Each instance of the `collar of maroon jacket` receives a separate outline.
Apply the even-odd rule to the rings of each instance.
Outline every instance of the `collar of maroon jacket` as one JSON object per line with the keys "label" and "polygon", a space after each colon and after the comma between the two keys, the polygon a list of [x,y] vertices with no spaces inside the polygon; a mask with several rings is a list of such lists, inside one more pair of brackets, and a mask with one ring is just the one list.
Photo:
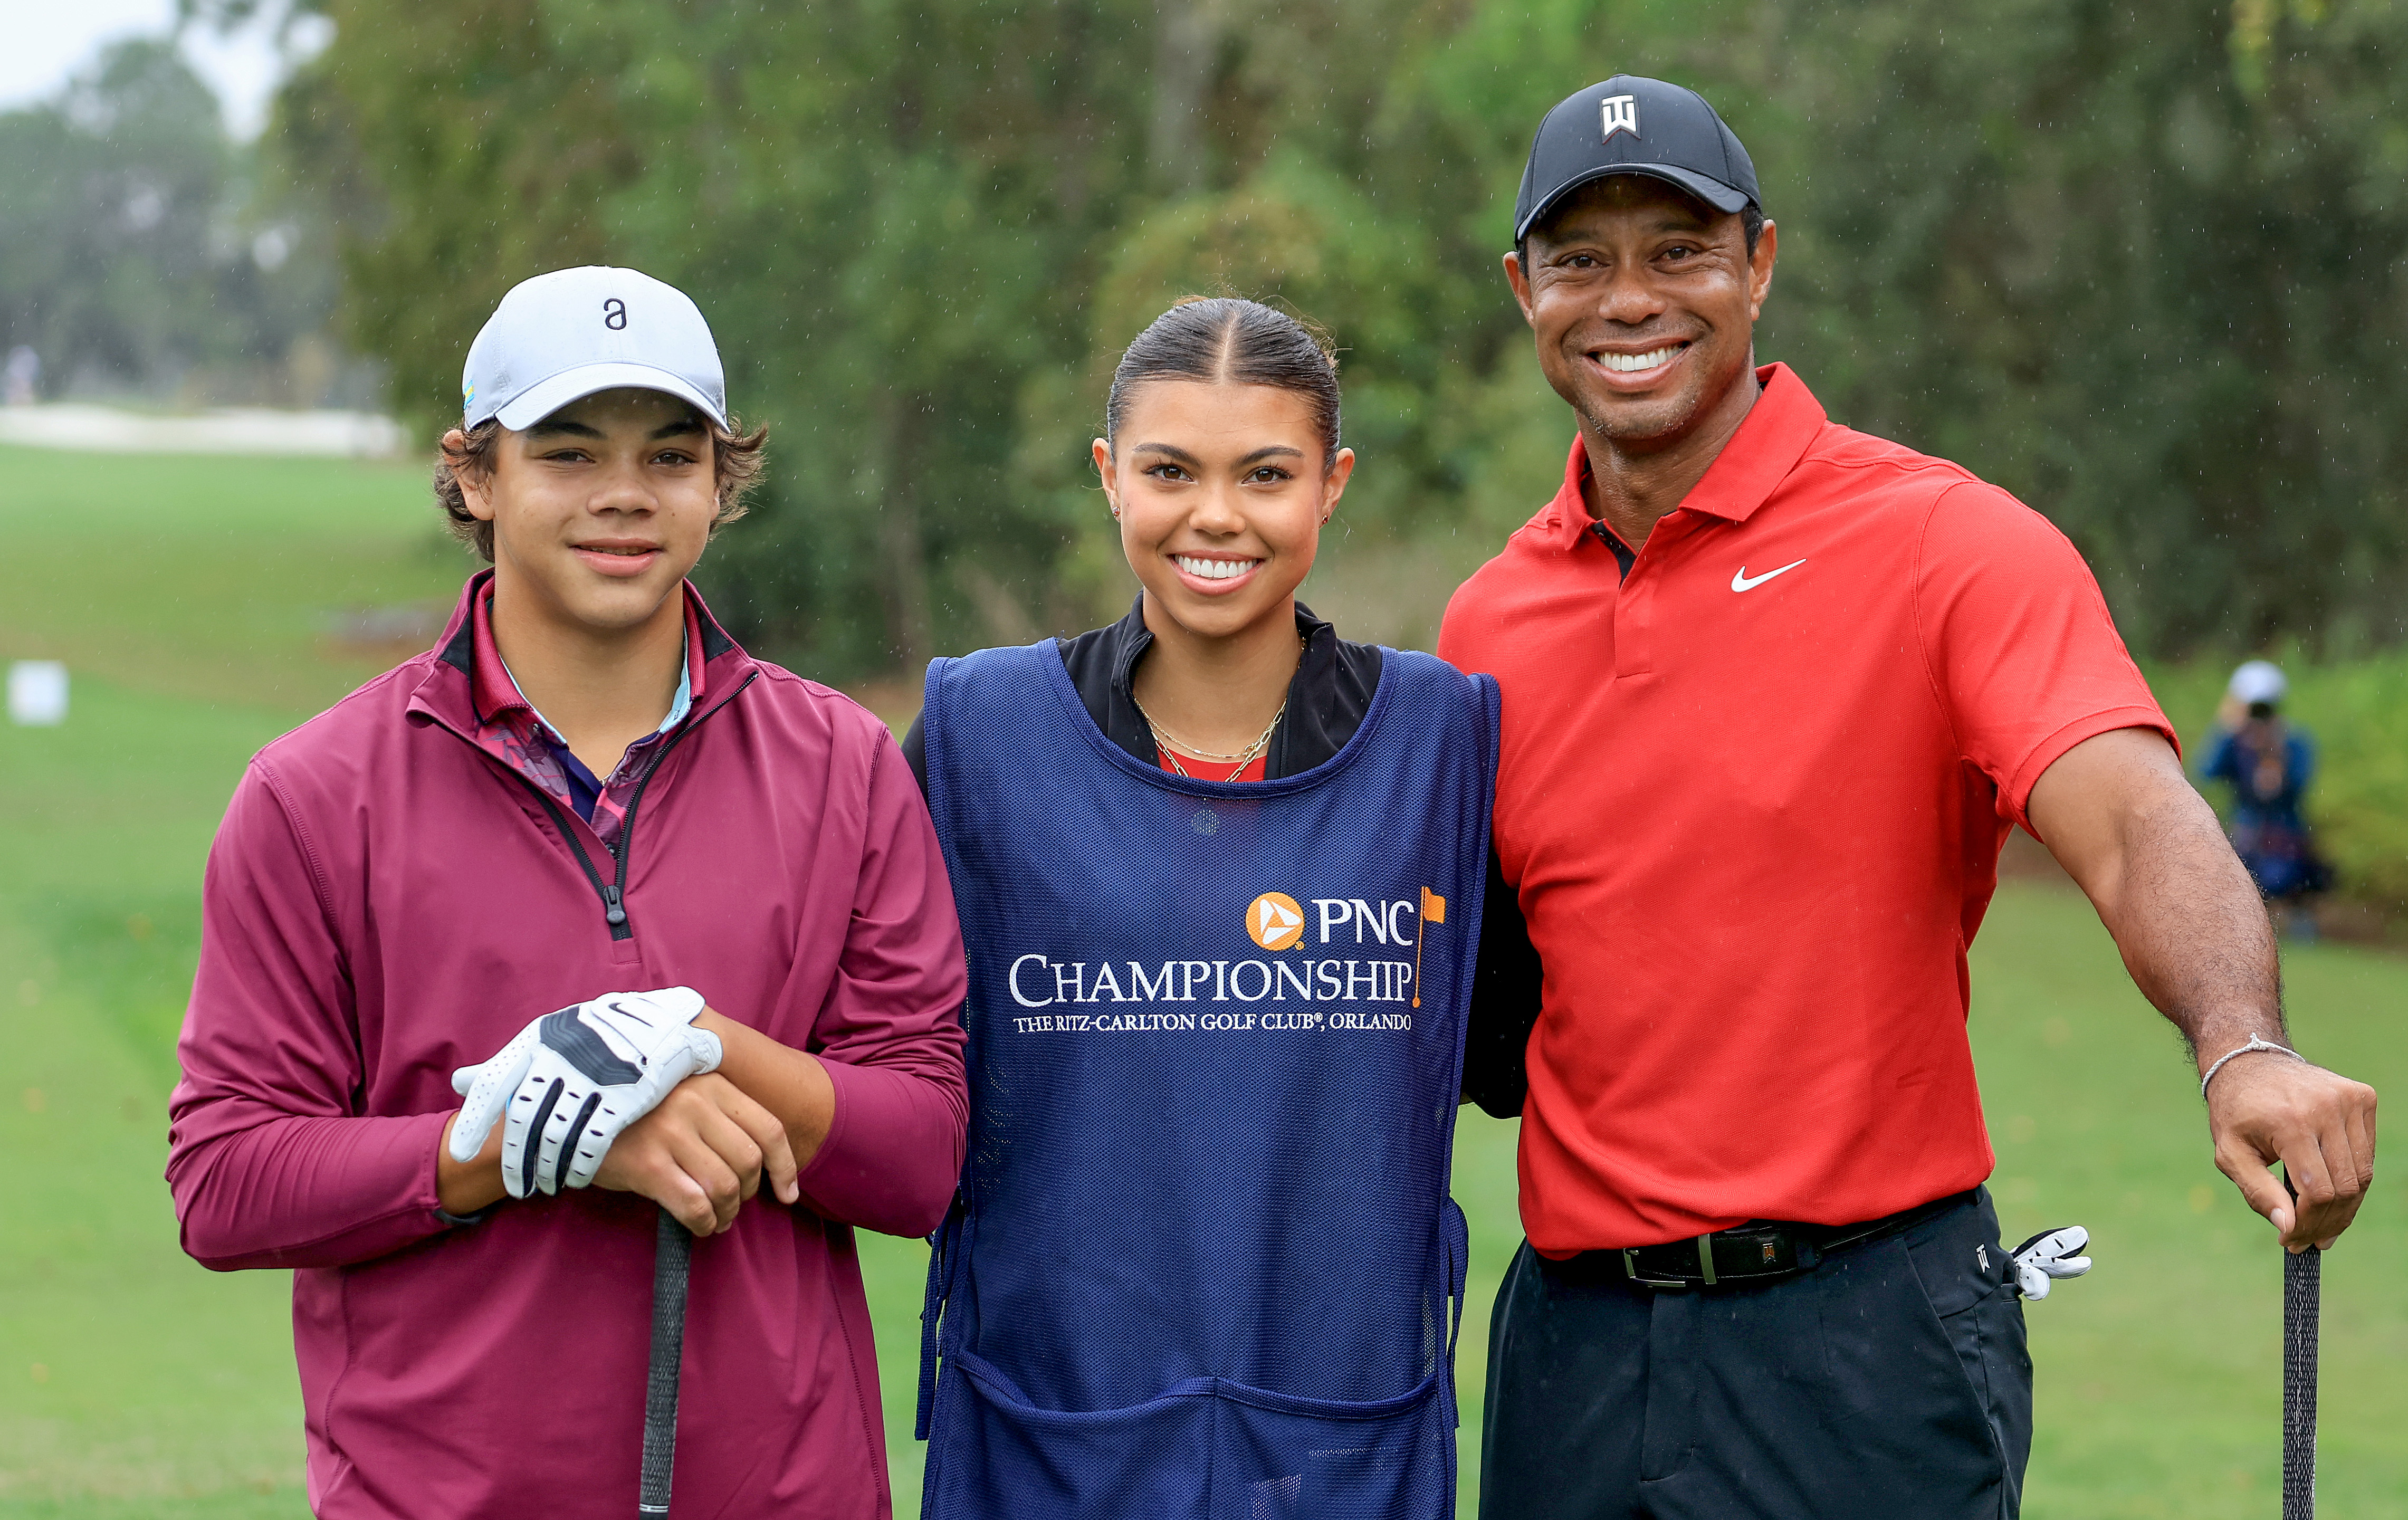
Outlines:
{"label": "collar of maroon jacket", "polygon": [[[434,721],[464,735],[474,735],[481,718],[477,706],[476,654],[473,609],[491,585],[494,571],[489,568],[473,575],[466,585],[407,710],[412,721]],[[692,669],[694,708],[689,724],[737,695],[758,665],[720,625],[691,581],[683,584],[692,640],[698,640],[702,662]],[[706,703],[705,692],[718,695],[719,700]]]}

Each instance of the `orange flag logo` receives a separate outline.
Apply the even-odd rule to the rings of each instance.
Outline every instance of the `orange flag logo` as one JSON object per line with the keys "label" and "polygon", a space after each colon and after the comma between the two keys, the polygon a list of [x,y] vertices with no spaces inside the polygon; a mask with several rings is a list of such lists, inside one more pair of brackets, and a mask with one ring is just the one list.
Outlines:
{"label": "orange flag logo", "polygon": [[[1425,931],[1428,925],[1445,923],[1446,898],[1425,886],[1420,889],[1420,916]],[[1421,1005],[1420,992],[1422,957],[1422,943],[1426,938],[1426,932],[1416,934],[1414,974],[1414,991],[1411,1006],[1417,1008]]]}

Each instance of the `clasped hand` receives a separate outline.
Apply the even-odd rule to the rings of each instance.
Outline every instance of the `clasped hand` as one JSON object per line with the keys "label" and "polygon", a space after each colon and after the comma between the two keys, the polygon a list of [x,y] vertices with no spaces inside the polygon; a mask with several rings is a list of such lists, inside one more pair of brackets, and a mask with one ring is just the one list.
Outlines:
{"label": "clasped hand", "polygon": [[514,1198],[592,1184],[650,1196],[697,1234],[724,1229],[767,1169],[777,1196],[791,1204],[797,1197],[791,1143],[781,1121],[715,1072],[723,1054],[719,1038],[692,1025],[705,1010],[700,995],[681,986],[648,993],[615,993],[535,1019],[490,1060],[454,1072],[453,1087],[466,1098],[446,1140],[451,1159],[464,1165],[485,1159],[499,1123],[498,1181]]}
{"label": "clasped hand", "polygon": [[624,1131],[606,1156],[594,1183],[607,1190],[632,1192],[654,1200],[697,1236],[730,1228],[741,1205],[755,1197],[766,1176],[774,1197],[790,1206],[798,1202],[797,1168],[787,1131],[775,1115],[715,1072],[690,1078],[672,1090],[652,1111]]}

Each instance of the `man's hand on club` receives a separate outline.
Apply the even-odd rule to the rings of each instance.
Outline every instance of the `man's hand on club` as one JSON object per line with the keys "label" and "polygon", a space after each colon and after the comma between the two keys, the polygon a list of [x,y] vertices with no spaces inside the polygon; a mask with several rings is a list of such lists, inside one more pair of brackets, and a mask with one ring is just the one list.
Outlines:
{"label": "man's hand on club", "polygon": [[486,1062],[456,1070],[452,1086],[466,1099],[446,1140],[451,1159],[463,1165],[477,1158],[495,1123],[502,1123],[501,1178],[510,1197],[521,1198],[591,1183],[616,1139],[688,1077],[715,1070],[723,1054],[719,1037],[692,1025],[705,1007],[699,994],[678,986],[649,993],[613,993],[538,1018]]}
{"label": "man's hand on club", "polygon": [[[2207,802],[2191,787],[2168,739],[2152,729],[2125,727],[2077,743],[2043,771],[2028,796],[2031,826],[2098,908],[2141,992],[2191,1040],[2204,1076],[2221,1059],[2205,1092],[2216,1164],[2294,1252],[2330,1243],[2347,1227],[2372,1183],[2376,1094],[2365,1085],[2251,1041],[2282,1042],[2279,960],[2265,907]],[[2300,1194],[2297,1208],[2270,1169],[2279,1160]]]}
{"label": "man's hand on club", "polygon": [[697,1236],[729,1228],[742,1204],[755,1196],[766,1174],[774,1196],[790,1206],[798,1200],[797,1168],[785,1127],[774,1114],[716,1073],[685,1080],[645,1116],[623,1131],[606,1155],[594,1183],[602,1188],[638,1193],[657,1202]]}
{"label": "man's hand on club", "polygon": [[[2369,1086],[2288,1055],[2259,1052],[2234,1059],[2215,1073],[2205,1097],[2217,1165],[2256,1210],[2276,1227],[2287,1251],[2329,1247],[2353,1220],[2372,1183],[2375,1148],[2376,1093]],[[2271,1169],[2278,1160],[2298,1195],[2296,1205]]]}

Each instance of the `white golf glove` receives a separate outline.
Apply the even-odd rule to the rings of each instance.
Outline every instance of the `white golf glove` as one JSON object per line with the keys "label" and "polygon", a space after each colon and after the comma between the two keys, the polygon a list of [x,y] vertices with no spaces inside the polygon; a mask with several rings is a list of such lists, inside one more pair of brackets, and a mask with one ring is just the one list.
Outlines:
{"label": "white golf glove", "polygon": [[2076,1254],[2085,1250],[2089,1240],[2086,1227],[2073,1226],[2044,1232],[2029,1239],[2012,1255],[2020,1296],[2032,1301],[2047,1298],[2054,1280],[2082,1276],[2092,1268],[2090,1256]]}
{"label": "white golf glove", "polygon": [[512,1198],[589,1185],[616,1137],[689,1076],[716,1070],[724,1054],[718,1037],[690,1025],[705,1006],[701,996],[688,987],[613,994],[534,1020],[488,1061],[454,1071],[452,1084],[466,1099],[448,1140],[451,1155],[462,1163],[475,1159],[496,1120],[506,1121],[501,1165],[506,1186]]}

